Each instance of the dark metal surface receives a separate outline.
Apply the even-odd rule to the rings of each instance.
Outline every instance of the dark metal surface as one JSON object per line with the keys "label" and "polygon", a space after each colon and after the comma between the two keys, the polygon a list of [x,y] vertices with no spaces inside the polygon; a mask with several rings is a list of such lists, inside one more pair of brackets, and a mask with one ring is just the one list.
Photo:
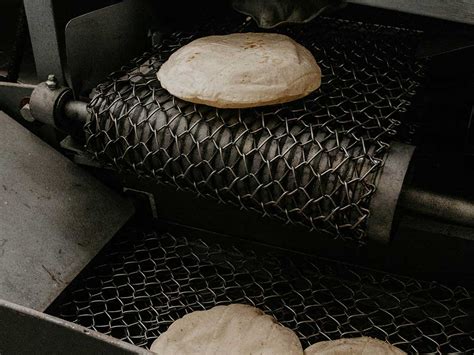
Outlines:
{"label": "dark metal surface", "polygon": [[283,324],[296,332],[305,347],[318,341],[365,335],[385,340],[410,353],[447,352],[474,352],[474,294],[463,287],[447,287],[435,282],[426,282],[379,272],[351,265],[275,249],[222,236],[196,235],[196,231],[186,233],[184,237],[169,230],[160,232],[155,228],[131,227],[120,232],[47,312],[57,316],[137,345],[147,347],[177,319],[192,311],[208,309],[218,304],[243,303],[254,305],[273,315]]}
{"label": "dark metal surface", "polygon": [[124,1],[117,4],[102,8],[72,19],[66,26],[65,33],[67,64],[69,76],[69,84],[77,95],[87,92],[95,86],[111,71],[119,69],[122,65],[141,53],[146,49],[148,40],[147,33],[152,23],[152,17],[153,13],[150,9],[150,1]]}
{"label": "dark metal surface", "polygon": [[21,3],[18,8],[18,11],[16,24],[15,39],[9,60],[7,68],[7,74],[5,80],[11,82],[16,82],[19,77],[20,68],[21,66],[26,45],[28,31],[26,17],[24,8]]}
{"label": "dark metal surface", "polygon": [[57,32],[62,30],[56,26],[55,13],[53,7],[53,0],[23,0],[24,4],[33,51],[36,67],[37,76],[39,80],[45,80],[49,74],[54,74],[61,85],[65,84],[64,71],[62,60],[63,60],[59,40],[59,32]]}
{"label": "dark metal surface", "polygon": [[95,354],[126,355],[150,355],[153,354],[143,349],[104,335],[65,321],[15,304],[0,300],[0,354],[4,355],[37,354],[68,354],[72,355]]}
{"label": "dark metal surface", "polygon": [[0,298],[38,310],[44,310],[87,264],[127,220],[133,212],[131,204],[101,184],[74,164],[5,114],[0,111]]}
{"label": "dark metal surface", "polygon": [[437,0],[422,1],[404,0],[348,0],[349,2],[383,8],[415,14],[428,16],[453,21],[474,24],[474,2],[471,0],[459,0],[455,1]]}
{"label": "dark metal surface", "polygon": [[439,221],[445,221],[455,225],[469,227],[474,227],[474,202],[458,197],[444,195],[428,191],[424,191],[419,189],[412,188],[408,189],[405,189],[400,196],[400,206],[416,214],[421,214],[435,219]]}
{"label": "dark metal surface", "polygon": [[164,39],[161,45],[113,75],[96,89],[96,94],[90,105],[93,115],[85,129],[88,137],[87,147],[100,161],[116,168],[153,178],[160,182],[260,213],[288,223],[303,225],[313,230],[328,231],[334,236],[359,241],[364,240],[370,200],[376,188],[375,182],[401,118],[406,110],[423,74],[423,65],[413,58],[419,33],[401,29],[325,18],[320,18],[317,22],[301,27],[281,30],[311,50],[322,68],[323,83],[320,89],[304,99],[288,104],[248,110],[222,110],[187,103],[172,96],[160,86],[155,73],[172,52],[193,39],[208,34],[256,30],[251,24],[229,24],[223,29],[213,25],[191,33],[175,33]]}
{"label": "dark metal surface", "polygon": [[[457,54],[458,50],[468,57],[470,50],[471,56],[474,51],[474,30],[472,35],[468,36],[457,33],[448,33],[442,37],[438,35],[431,38],[427,38],[418,46],[417,57],[424,58],[430,58],[438,56],[445,56]],[[465,68],[466,72],[468,72],[470,68]]]}
{"label": "dark metal surface", "polygon": [[[473,246],[474,238],[474,228],[454,223],[451,221],[446,222],[446,218],[435,218],[421,214],[417,210],[416,213],[405,213],[399,222],[401,227],[405,229],[409,228],[418,232],[413,235],[418,238],[421,232],[427,232],[432,234],[430,245],[424,245],[423,249],[432,256],[437,248],[438,260],[433,267],[433,273],[441,278],[441,273],[450,274],[449,279],[464,280],[462,279],[473,272],[471,262],[474,257],[474,250]],[[459,242],[465,241],[460,253],[458,248],[452,243],[453,239],[458,239]],[[418,257],[418,264],[421,263],[426,267],[426,257],[421,261]],[[405,259],[408,253],[401,249],[400,253],[404,253]],[[443,259],[444,268],[440,263],[439,258]],[[456,263],[465,265],[458,269]],[[411,250],[412,253],[418,254],[417,251]],[[432,243],[436,237],[437,243]],[[473,282],[474,284],[474,277],[470,276]],[[450,254],[455,255],[448,255],[448,249]],[[443,236],[447,237],[442,240]],[[454,251],[458,249],[457,253]]]}

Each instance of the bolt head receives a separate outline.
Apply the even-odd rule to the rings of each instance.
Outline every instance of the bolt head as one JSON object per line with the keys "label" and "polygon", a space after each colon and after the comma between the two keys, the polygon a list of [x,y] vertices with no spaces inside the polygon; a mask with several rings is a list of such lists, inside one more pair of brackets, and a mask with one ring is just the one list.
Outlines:
{"label": "bolt head", "polygon": [[46,84],[50,90],[53,90],[57,88],[57,80],[54,75],[55,74],[51,74],[49,75],[48,76],[48,80],[47,78]]}

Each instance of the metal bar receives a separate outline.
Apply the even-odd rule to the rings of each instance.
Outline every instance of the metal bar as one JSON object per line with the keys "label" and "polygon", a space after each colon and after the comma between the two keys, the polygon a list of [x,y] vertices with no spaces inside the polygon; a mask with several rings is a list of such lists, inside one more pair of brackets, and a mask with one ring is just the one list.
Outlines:
{"label": "metal bar", "polygon": [[451,21],[474,24],[474,2],[471,0],[459,0],[455,1],[439,0],[420,1],[406,0],[399,0],[395,1],[391,0],[350,0],[348,2],[393,10],[443,19]]}
{"label": "metal bar", "polygon": [[465,199],[443,195],[432,192],[420,190],[412,187],[405,187],[400,195],[400,206],[414,213],[431,217],[435,219],[445,221],[457,225],[470,227],[474,227],[474,203]]}
{"label": "metal bar", "polygon": [[38,78],[40,81],[45,80],[50,73],[55,75],[60,84],[65,84],[64,75],[60,47],[54,14],[53,4],[53,0],[24,0],[24,4],[31,40]]}

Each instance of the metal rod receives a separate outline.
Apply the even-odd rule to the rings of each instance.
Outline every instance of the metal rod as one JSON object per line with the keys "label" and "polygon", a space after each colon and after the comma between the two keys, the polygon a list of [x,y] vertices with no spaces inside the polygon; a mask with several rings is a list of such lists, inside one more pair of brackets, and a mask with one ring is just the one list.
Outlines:
{"label": "metal rod", "polygon": [[87,103],[80,101],[76,101],[72,100],[68,101],[64,104],[64,115],[68,121],[73,121],[76,123],[84,124],[87,123],[89,115],[87,108]]}
{"label": "metal rod", "polygon": [[474,202],[465,199],[444,195],[422,190],[407,186],[401,192],[399,200],[399,205],[405,209],[414,213],[420,214],[448,222],[453,224],[471,227],[474,227]]}

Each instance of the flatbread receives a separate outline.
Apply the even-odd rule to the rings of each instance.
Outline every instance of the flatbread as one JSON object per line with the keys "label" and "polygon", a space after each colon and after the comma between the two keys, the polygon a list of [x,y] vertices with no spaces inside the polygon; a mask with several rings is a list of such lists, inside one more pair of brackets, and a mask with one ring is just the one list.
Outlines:
{"label": "flatbread", "polygon": [[273,33],[235,33],[229,35],[202,37],[178,49],[161,67],[157,74],[162,86],[175,96],[187,101],[222,108],[247,108],[288,102],[304,97],[321,86],[321,71],[310,51],[287,36]]}
{"label": "flatbread", "polygon": [[348,338],[331,341],[325,341],[316,343],[305,349],[304,354],[307,355],[363,355],[383,354],[388,355],[401,355],[406,353],[386,342],[368,337],[360,337],[358,338]]}
{"label": "flatbread", "polygon": [[277,323],[275,319],[255,307],[239,304],[234,304],[227,306],[217,306],[209,310],[193,312],[174,322],[152,345],[150,350],[161,355],[213,354],[250,354],[287,355],[294,354],[303,355],[303,350],[299,340],[294,332]]}

